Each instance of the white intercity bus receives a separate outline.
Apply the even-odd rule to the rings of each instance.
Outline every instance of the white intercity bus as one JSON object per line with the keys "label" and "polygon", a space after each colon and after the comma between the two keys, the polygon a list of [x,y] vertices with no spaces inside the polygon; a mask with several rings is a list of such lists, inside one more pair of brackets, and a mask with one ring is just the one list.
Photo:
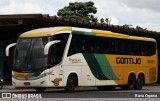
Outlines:
{"label": "white intercity bus", "polygon": [[117,86],[119,86],[123,89],[138,90],[142,89],[143,85],[146,84],[154,83],[157,81],[158,65],[156,42],[154,39],[150,38],[132,36],[126,35],[122,33],[116,33],[109,31],[92,29],[63,26],[62,27],[58,27],[42,28],[28,31],[20,35],[17,43],[10,44],[6,48],[6,56],[10,55],[9,49],[16,45],[13,58],[12,82],[13,86],[17,87],[30,87],[35,88],[37,92],[43,92],[47,88],[56,87],[56,88],[60,87],[65,88],[66,91],[70,92],[74,91],[76,86],[96,86],[100,90],[104,90],[113,89]]}

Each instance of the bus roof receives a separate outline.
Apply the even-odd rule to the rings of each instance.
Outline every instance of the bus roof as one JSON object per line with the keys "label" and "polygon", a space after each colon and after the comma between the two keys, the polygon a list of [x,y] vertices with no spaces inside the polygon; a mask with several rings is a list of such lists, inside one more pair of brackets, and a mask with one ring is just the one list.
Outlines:
{"label": "bus roof", "polygon": [[109,31],[99,30],[92,30],[93,33],[96,33],[96,36],[109,37],[119,38],[128,39],[137,40],[150,41],[157,41],[155,39],[151,38],[143,37],[133,36],[122,34]]}
{"label": "bus roof", "polygon": [[71,31],[72,29],[72,27],[51,27],[47,28],[42,28],[36,29],[29,31],[25,32],[19,36],[21,37],[19,38],[26,38],[39,37],[52,36],[52,35],[61,31]]}
{"label": "bus roof", "polygon": [[20,38],[25,38],[40,37],[51,36],[55,34],[56,33],[63,31],[73,31],[71,30],[84,32],[88,32],[92,33],[90,34],[91,36],[93,32],[93,35],[105,37],[109,37],[120,38],[127,39],[138,40],[151,41],[155,41],[155,39],[142,37],[135,36],[131,36],[119,33],[112,32],[110,31],[100,30],[92,29],[82,28],[72,27],[66,26],[62,26],[60,27],[56,27],[42,28],[36,29],[29,31],[26,32],[20,35]]}

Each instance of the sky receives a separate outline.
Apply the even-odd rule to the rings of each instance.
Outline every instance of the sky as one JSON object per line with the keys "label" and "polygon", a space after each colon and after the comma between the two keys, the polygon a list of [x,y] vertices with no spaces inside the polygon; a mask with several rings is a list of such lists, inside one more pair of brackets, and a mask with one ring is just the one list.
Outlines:
{"label": "sky", "polygon": [[[138,26],[140,26],[149,30],[156,31],[160,32],[160,8],[159,3],[160,5],[160,0],[88,0],[89,1],[92,1],[96,4],[93,6],[97,7],[97,13],[94,15],[100,19],[101,18],[110,18],[111,20],[111,24],[116,25],[125,25],[123,24],[133,25],[133,27]],[[50,16],[57,15],[57,11],[62,8],[69,5],[69,2],[86,2],[88,1],[87,0],[0,0],[0,15],[17,14],[32,14],[36,13],[49,14]]]}

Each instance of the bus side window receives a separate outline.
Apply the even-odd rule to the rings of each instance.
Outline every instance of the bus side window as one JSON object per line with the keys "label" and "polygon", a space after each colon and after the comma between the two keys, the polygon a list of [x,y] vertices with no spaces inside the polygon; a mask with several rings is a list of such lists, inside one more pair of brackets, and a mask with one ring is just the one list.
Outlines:
{"label": "bus side window", "polygon": [[120,39],[116,39],[117,41],[115,43],[115,53],[118,54],[122,54],[122,40]]}
{"label": "bus side window", "polygon": [[105,37],[102,41],[102,49],[103,53],[107,54],[109,51],[109,39],[105,39]]}
{"label": "bus side window", "polygon": [[101,46],[101,38],[99,36],[96,40],[95,38],[96,42],[96,53],[102,53],[100,52],[101,48],[100,50]]}
{"label": "bus side window", "polygon": [[141,51],[140,42],[139,41],[135,41],[135,47],[134,52],[135,50],[135,55],[141,55]]}
{"label": "bus side window", "polygon": [[143,51],[144,45],[142,41],[140,43],[139,41],[140,48],[139,46],[140,54],[141,55],[143,56],[144,54],[144,49]]}
{"label": "bus side window", "polygon": [[51,45],[50,52],[50,57],[49,62],[51,65],[55,65],[59,63],[61,61],[62,55],[61,56],[62,52],[60,51],[61,49],[60,45],[61,46],[58,42],[57,44],[56,44],[52,46]]}
{"label": "bus side window", "polygon": [[70,47],[73,54],[78,52],[78,45],[76,41],[77,40],[78,42],[77,37],[73,37],[72,41],[71,39],[71,45],[70,43],[71,46]]}
{"label": "bus side window", "polygon": [[95,37],[90,37],[89,40],[90,51],[93,53],[95,53],[96,45],[96,44],[95,40],[96,42]]}
{"label": "bus side window", "polygon": [[143,42],[145,43],[144,48],[144,55],[148,56],[149,54],[149,50],[150,46],[149,48],[148,46],[149,43],[147,42]]}
{"label": "bus side window", "polygon": [[115,52],[115,47],[116,43],[114,39],[111,39],[109,43],[109,53],[114,54]]}
{"label": "bus side window", "polygon": [[[78,45],[79,41],[77,37],[76,36],[73,40],[72,45],[72,50],[74,50],[74,54],[75,53],[79,52],[79,43]],[[77,42],[76,43],[76,41],[77,41]]]}
{"label": "bus side window", "polygon": [[155,54],[156,52],[156,43],[152,42],[149,42],[148,45],[148,50],[149,54],[148,55],[150,56]]}
{"label": "bus side window", "polygon": [[126,54],[127,50],[126,49],[125,40],[122,40],[121,38],[120,43],[121,47],[120,45],[121,49],[121,54],[124,54],[122,55]]}
{"label": "bus side window", "polygon": [[141,45],[141,54],[142,56],[146,56],[147,55],[146,52],[146,42],[143,42],[142,40]]}
{"label": "bus side window", "polygon": [[79,41],[80,41],[78,37],[75,35],[73,35],[71,41],[68,53],[68,56],[78,53],[80,51],[79,48],[80,47],[79,44],[80,46]]}
{"label": "bus side window", "polygon": [[150,43],[152,44],[152,55],[156,54],[156,43],[154,42]]}
{"label": "bus side window", "polygon": [[92,36],[86,35],[82,37],[82,51],[80,52],[85,53],[95,53],[96,51],[96,38]]}
{"label": "bus side window", "polygon": [[82,52],[85,52],[85,42],[86,44],[85,39],[80,40],[82,41]]}
{"label": "bus side window", "polygon": [[132,40],[124,40],[124,48],[125,46],[124,50],[125,48],[125,53],[123,54],[128,55],[134,55],[134,42],[133,44]]}
{"label": "bus side window", "polygon": [[73,37],[73,42],[70,44],[74,44],[74,47],[71,48],[74,48],[75,51],[74,54],[76,53],[80,53],[85,50],[85,46],[84,45],[85,41],[82,36],[78,35],[75,35],[74,39]]}

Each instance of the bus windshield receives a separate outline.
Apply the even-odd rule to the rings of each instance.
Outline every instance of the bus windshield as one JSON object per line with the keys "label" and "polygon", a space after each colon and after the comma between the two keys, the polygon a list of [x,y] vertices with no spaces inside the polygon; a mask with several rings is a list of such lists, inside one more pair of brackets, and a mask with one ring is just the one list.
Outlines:
{"label": "bus windshield", "polygon": [[45,45],[49,42],[50,38],[48,37],[45,37],[41,38],[36,38],[24,39],[20,39],[18,40],[14,55],[13,63],[14,65],[13,64],[13,69],[20,71],[28,72],[34,70],[44,67],[47,65],[47,59],[44,55],[44,49]]}
{"label": "bus windshield", "polygon": [[[60,63],[62,59],[64,51],[68,38],[69,34],[63,33],[65,34],[58,34],[51,37],[32,38],[21,38],[18,40],[16,48],[14,54],[13,65],[13,69],[14,71],[25,72],[30,72],[43,70],[47,68],[48,67],[56,65]],[[57,43],[51,46],[47,57],[46,55],[45,57],[44,52],[44,48],[47,43],[55,40],[60,40],[60,43]]]}

